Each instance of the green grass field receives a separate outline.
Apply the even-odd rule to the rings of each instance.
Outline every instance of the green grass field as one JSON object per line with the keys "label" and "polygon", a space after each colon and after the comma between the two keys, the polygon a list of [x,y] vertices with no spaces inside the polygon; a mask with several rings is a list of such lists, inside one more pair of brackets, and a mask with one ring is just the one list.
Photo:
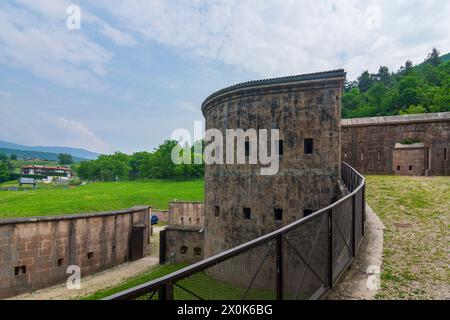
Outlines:
{"label": "green grass field", "polygon": [[25,217],[33,216],[67,214],[74,213],[112,210],[129,208],[138,205],[150,205],[155,209],[167,209],[169,201],[173,200],[202,201],[204,194],[204,180],[186,181],[173,181],[151,180],[149,181],[91,183],[84,186],[69,188],[51,188],[23,191],[0,191],[0,218]]}
{"label": "green grass field", "polygon": [[[239,300],[246,292],[246,288],[233,285],[219,281],[209,276],[203,271],[192,276],[177,282],[178,284],[204,299],[209,300]],[[169,264],[167,265],[159,266],[141,275],[136,276],[117,286],[104,289],[97,292],[91,295],[81,298],[81,300],[98,300],[133,287],[169,274],[186,266],[182,264]],[[275,290],[264,290],[251,288],[246,295],[247,299],[264,300],[273,300],[275,297]],[[174,287],[174,298],[177,300],[195,300],[197,297],[175,285]],[[151,295],[146,295],[141,299],[149,299]],[[157,299],[157,294],[151,298]]]}
{"label": "green grass field", "polygon": [[387,176],[367,176],[367,201],[377,214],[385,225],[384,236],[383,261],[381,278],[383,287],[376,297],[380,299],[450,299],[450,266],[449,252],[450,234],[449,230],[450,220],[450,177],[409,177]]}
{"label": "green grass field", "polygon": [[99,300],[117,293],[128,289],[146,282],[154,280],[176,271],[186,266],[185,264],[170,264],[166,265],[158,266],[143,274],[133,277],[125,282],[117,286],[111,287],[95,292],[95,293],[82,298],[80,300]]}

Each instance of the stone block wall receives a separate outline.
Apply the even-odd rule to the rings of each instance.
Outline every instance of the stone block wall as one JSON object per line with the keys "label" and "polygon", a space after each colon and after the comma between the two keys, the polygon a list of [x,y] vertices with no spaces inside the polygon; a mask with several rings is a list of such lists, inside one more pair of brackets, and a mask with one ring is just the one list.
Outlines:
{"label": "stone block wall", "polygon": [[160,243],[163,257],[160,261],[160,263],[193,263],[203,259],[204,235],[202,228],[193,226],[167,226],[160,234]]}
{"label": "stone block wall", "polygon": [[348,163],[358,171],[367,174],[394,174],[396,167],[393,162],[395,145],[405,139],[418,140],[424,144],[425,152],[424,161],[426,165],[424,175],[450,175],[450,112],[443,113],[426,114],[403,116],[395,116],[349,119],[342,120],[342,160]]}
{"label": "stone block wall", "polygon": [[193,226],[204,227],[204,202],[174,201],[169,203],[168,222],[170,225]]}
{"label": "stone block wall", "polygon": [[169,212],[166,210],[160,210],[158,211],[152,210],[152,215],[156,215],[158,217],[159,221],[168,222],[169,220]]}
{"label": "stone block wall", "polygon": [[423,176],[425,173],[426,158],[426,154],[425,150],[422,146],[421,148],[398,148],[394,149],[393,158],[393,171],[395,175]]}
{"label": "stone block wall", "polygon": [[120,211],[98,213],[13,219],[0,219],[0,299],[32,291],[65,282],[70,275],[66,273],[68,265],[78,265],[81,269],[81,277],[86,276],[126,262],[130,259],[130,244],[132,227],[139,225],[144,227],[144,252],[148,245],[150,207],[136,207],[131,209]]}

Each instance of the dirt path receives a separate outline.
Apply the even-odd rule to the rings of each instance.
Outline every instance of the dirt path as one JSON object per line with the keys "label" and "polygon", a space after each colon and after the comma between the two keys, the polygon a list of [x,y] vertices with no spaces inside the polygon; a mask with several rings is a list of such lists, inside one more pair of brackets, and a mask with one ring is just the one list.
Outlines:
{"label": "dirt path", "polygon": [[106,288],[118,285],[124,282],[128,279],[143,273],[156,266],[159,264],[158,250],[159,238],[159,231],[164,227],[154,227],[150,248],[151,254],[142,259],[132,262],[126,263],[81,279],[81,288],[71,290],[67,288],[65,284],[58,285],[44,289],[38,290],[32,293],[22,295],[10,298],[9,300],[66,300],[77,299],[89,295]]}

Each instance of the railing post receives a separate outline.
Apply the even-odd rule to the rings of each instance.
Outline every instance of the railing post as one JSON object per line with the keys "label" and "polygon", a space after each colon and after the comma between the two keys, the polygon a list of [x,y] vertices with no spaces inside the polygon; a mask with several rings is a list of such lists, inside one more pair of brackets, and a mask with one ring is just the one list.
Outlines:
{"label": "railing post", "polygon": [[362,234],[364,237],[365,233],[365,224],[366,216],[365,199],[365,184],[364,184],[361,189],[362,195],[362,214]]}
{"label": "railing post", "polygon": [[352,254],[354,258],[356,255],[356,195],[355,193],[352,197]]}
{"label": "railing post", "polygon": [[276,238],[276,299],[279,300],[283,300],[283,262],[282,241],[282,234],[279,234]]}
{"label": "railing post", "polygon": [[166,283],[158,289],[158,296],[159,300],[174,300],[173,284],[169,282],[167,283]]}
{"label": "railing post", "polygon": [[328,213],[328,267],[329,271],[328,278],[329,288],[331,289],[333,286],[333,248],[332,244],[333,240],[332,233],[332,209],[330,209]]}

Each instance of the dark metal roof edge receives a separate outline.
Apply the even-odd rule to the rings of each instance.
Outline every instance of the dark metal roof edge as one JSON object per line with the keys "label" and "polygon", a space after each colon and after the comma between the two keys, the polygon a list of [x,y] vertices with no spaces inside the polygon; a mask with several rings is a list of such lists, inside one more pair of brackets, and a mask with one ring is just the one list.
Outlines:
{"label": "dark metal roof edge", "polygon": [[240,83],[221,89],[213,93],[206,98],[202,104],[202,110],[207,103],[218,96],[233,90],[249,88],[259,86],[275,84],[280,84],[292,82],[306,81],[331,78],[336,77],[346,77],[346,72],[342,69],[338,69],[334,70],[304,74],[289,76],[273,78],[258,80],[254,80]]}

